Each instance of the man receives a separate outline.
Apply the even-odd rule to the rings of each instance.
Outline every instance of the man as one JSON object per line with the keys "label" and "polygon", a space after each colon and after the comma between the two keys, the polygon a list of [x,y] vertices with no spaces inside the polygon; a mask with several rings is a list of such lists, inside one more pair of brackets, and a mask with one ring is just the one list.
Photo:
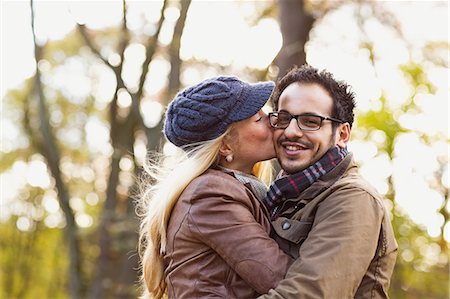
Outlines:
{"label": "man", "polygon": [[274,129],[274,142],[279,162],[284,171],[283,175],[271,185],[266,202],[273,219],[274,237],[282,249],[297,259],[279,285],[261,298],[388,298],[388,289],[397,254],[397,247],[389,217],[381,196],[361,177],[351,154],[346,148],[354,118],[354,95],[346,83],[335,80],[331,74],[325,71],[320,72],[308,65],[292,70],[278,82],[272,96],[275,112],[269,114],[271,125]]}

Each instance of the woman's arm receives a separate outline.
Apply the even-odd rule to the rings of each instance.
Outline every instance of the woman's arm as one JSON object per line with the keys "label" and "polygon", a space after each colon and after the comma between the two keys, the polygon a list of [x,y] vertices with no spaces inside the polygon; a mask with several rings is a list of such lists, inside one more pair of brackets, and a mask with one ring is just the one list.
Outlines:
{"label": "woman's arm", "polygon": [[261,294],[267,293],[272,288],[276,287],[279,281],[283,278],[293,259],[284,253],[275,241],[271,239],[263,225],[257,222],[257,218],[265,217],[258,202],[253,201],[246,192],[244,185],[232,186],[241,183],[237,182],[232,184],[209,186],[203,186],[203,191],[191,200],[192,205],[189,214],[189,223],[191,232],[214,250],[256,291]]}

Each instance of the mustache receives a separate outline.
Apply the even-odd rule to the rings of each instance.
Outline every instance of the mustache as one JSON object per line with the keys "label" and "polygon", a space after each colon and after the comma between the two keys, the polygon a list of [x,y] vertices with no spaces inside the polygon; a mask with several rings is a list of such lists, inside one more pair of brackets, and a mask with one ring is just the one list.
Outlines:
{"label": "mustache", "polygon": [[278,140],[278,144],[280,144],[280,145],[284,142],[290,142],[300,144],[300,145],[309,149],[309,148],[313,148],[313,144],[310,142],[299,139],[292,139],[286,138],[282,138]]}

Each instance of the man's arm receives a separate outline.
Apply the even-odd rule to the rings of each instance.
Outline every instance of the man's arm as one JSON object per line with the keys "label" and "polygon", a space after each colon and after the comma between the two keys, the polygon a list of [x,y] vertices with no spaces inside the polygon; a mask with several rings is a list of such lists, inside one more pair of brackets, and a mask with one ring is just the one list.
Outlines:
{"label": "man's arm", "polygon": [[376,252],[381,224],[383,216],[383,207],[366,191],[356,188],[347,188],[336,191],[328,198],[319,204],[311,231],[300,248],[299,257],[289,269],[285,279],[283,279],[277,287],[259,298],[353,298],[360,283]]}

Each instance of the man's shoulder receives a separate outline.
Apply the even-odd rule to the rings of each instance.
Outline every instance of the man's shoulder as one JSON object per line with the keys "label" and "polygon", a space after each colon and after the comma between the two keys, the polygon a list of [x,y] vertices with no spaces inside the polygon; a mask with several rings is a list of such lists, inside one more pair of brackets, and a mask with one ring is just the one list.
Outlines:
{"label": "man's shoulder", "polygon": [[356,170],[356,171],[349,172],[344,175],[339,179],[336,181],[335,186],[341,188],[347,188],[360,189],[365,191],[374,196],[379,197],[380,197],[380,195],[374,186]]}
{"label": "man's shoulder", "polygon": [[338,196],[341,194],[348,195],[344,197],[349,201],[354,200],[362,197],[366,198],[371,199],[377,202],[379,206],[384,206],[384,198],[373,185],[369,182],[357,171],[352,171],[344,175],[333,184],[330,189],[330,197]]}

